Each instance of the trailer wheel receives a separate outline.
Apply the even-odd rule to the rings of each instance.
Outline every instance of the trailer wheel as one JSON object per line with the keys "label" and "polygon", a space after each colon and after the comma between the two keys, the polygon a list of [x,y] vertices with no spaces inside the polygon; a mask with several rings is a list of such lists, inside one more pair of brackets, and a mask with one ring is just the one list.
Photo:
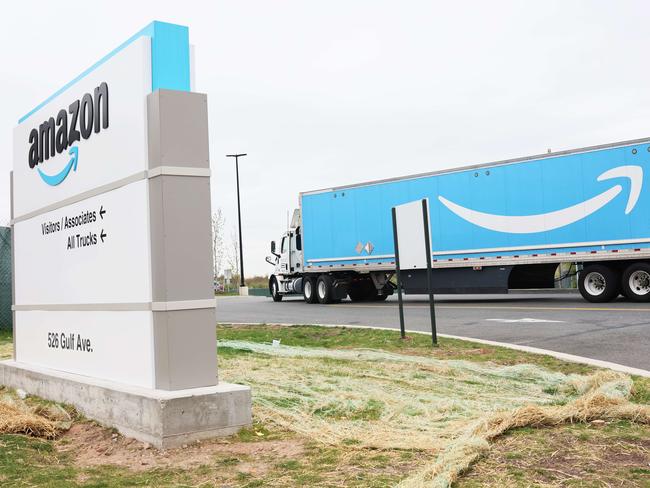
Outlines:
{"label": "trailer wheel", "polygon": [[317,303],[317,297],[315,291],[316,286],[315,285],[315,280],[313,277],[309,277],[305,276],[303,282],[303,297],[305,302],[310,304]]}
{"label": "trailer wheel", "polygon": [[636,302],[646,302],[650,301],[650,264],[641,262],[630,264],[623,273],[621,282],[623,293],[629,299]]}
{"label": "trailer wheel", "polygon": [[283,296],[280,294],[279,290],[279,286],[276,277],[273,276],[270,281],[269,290],[272,298],[274,302],[278,302],[282,301]]}
{"label": "trailer wheel", "polygon": [[599,303],[611,301],[619,294],[619,273],[614,269],[601,264],[593,264],[584,267],[579,276],[578,284],[580,293],[585,300],[594,303]]}
{"label": "trailer wheel", "polygon": [[316,293],[319,303],[323,304],[327,304],[332,303],[332,280],[330,276],[326,275],[321,275],[318,279],[316,285]]}

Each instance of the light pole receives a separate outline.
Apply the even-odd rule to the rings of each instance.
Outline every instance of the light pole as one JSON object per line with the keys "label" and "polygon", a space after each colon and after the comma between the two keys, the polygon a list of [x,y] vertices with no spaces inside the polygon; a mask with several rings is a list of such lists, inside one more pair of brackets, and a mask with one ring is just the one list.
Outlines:
{"label": "light pole", "polygon": [[240,269],[240,288],[245,287],[244,273],[243,254],[242,232],[241,219],[240,197],[239,184],[238,159],[239,157],[243,157],[247,155],[245,152],[240,154],[230,154],[225,157],[234,157],[236,162],[236,173],[237,195],[238,214],[239,236]]}

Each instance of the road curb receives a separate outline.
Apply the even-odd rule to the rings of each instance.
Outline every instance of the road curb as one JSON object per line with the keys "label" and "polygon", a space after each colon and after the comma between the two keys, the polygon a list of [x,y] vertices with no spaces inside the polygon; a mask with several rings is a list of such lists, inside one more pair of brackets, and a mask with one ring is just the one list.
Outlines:
{"label": "road curb", "polygon": [[[615,363],[549,350],[527,346],[500,342],[468,337],[445,334],[438,334],[439,337],[462,340],[488,345],[516,350],[533,354],[545,355],[569,362],[609,369],[619,372],[642,377],[650,378],[650,371],[622,365]],[[363,329],[386,330],[396,330],[390,328],[373,326],[338,324],[306,324],[284,323],[254,322],[237,323],[235,322],[217,322],[217,325],[264,325],[281,326],[312,325],[322,327],[339,327]],[[430,332],[407,330],[408,333],[415,334],[430,335]]]}

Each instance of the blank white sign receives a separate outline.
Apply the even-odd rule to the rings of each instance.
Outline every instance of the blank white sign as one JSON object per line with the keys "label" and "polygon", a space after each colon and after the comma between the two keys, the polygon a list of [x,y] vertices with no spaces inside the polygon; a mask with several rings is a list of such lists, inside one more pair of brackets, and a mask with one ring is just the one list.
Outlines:
{"label": "blank white sign", "polygon": [[395,207],[395,212],[400,265],[401,270],[414,269],[427,269],[427,250],[425,236],[425,225],[429,226],[429,217],[427,213],[426,221],[426,225],[424,220],[422,199],[401,205]]}

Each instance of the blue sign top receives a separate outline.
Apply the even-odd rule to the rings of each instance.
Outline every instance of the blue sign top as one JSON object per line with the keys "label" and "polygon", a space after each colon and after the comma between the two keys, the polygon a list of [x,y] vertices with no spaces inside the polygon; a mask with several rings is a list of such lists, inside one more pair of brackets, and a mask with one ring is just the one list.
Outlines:
{"label": "blue sign top", "polygon": [[151,37],[151,69],[152,91],[159,89],[168,89],[182,91],[190,91],[190,71],[189,32],[188,27],[158,21],[154,21],[128,39],[46,99],[18,120],[19,124],[25,121],[33,114],[78,81],[87,75],[136,40],[144,36]]}

